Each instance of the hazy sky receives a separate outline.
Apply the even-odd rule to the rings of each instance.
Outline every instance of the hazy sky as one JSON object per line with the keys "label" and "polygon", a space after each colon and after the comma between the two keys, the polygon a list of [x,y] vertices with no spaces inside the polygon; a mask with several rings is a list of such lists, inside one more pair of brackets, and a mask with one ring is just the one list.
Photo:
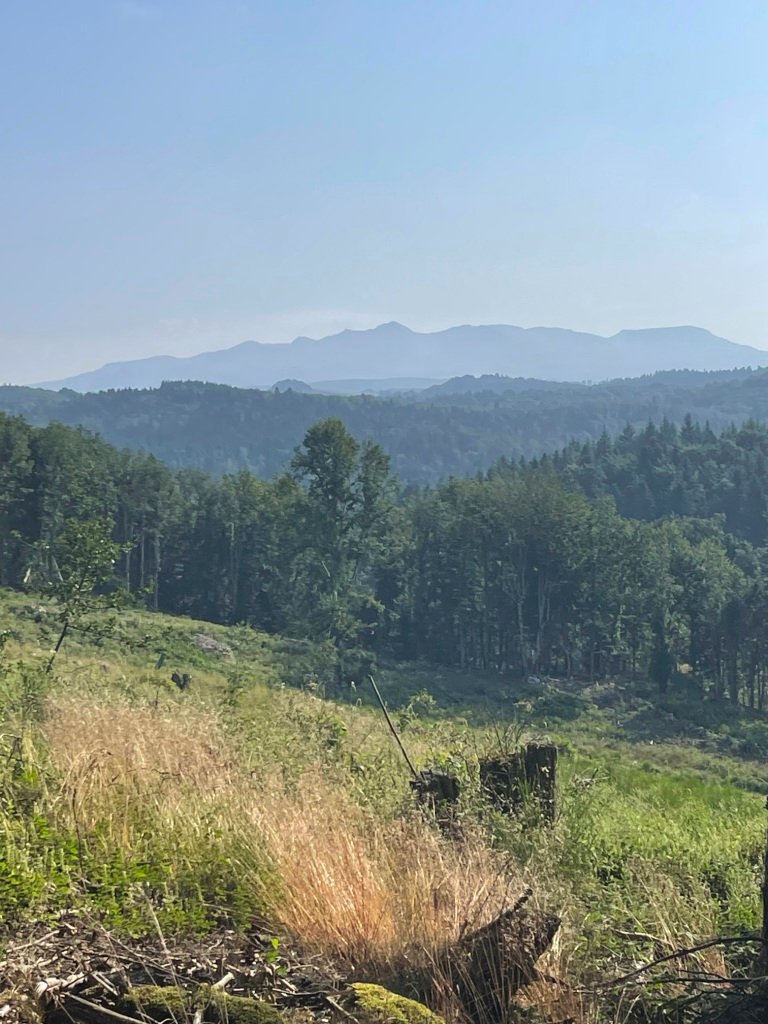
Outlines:
{"label": "hazy sky", "polygon": [[0,379],[25,382],[69,374],[110,360],[225,347],[249,338],[276,341],[397,319],[419,329],[471,321],[565,326],[608,334],[625,327],[694,323],[741,342],[768,347],[768,7],[766,0],[456,0],[315,0],[0,0]]}

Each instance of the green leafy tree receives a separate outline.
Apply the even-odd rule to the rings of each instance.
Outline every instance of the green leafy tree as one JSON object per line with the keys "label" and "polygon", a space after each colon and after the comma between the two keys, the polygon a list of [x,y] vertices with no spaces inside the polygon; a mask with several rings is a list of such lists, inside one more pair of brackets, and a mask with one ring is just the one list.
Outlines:
{"label": "green leafy tree", "polygon": [[78,626],[88,613],[109,604],[114,604],[114,598],[107,598],[97,592],[113,581],[120,548],[111,538],[112,525],[108,520],[95,519],[87,521],[72,520],[65,525],[59,537],[53,559],[57,575],[47,588],[48,593],[58,601],[60,630],[46,668],[47,673],[52,670],[55,660],[70,630]]}
{"label": "green leafy tree", "polygon": [[316,424],[308,430],[292,461],[293,473],[304,489],[304,499],[298,507],[302,545],[295,562],[294,577],[298,599],[296,609],[312,636],[331,638],[337,651],[339,680],[349,667],[348,662],[372,646],[371,639],[382,610],[376,591],[376,575],[388,529],[393,490],[388,458],[378,445],[367,443],[361,447],[338,418],[329,418]]}

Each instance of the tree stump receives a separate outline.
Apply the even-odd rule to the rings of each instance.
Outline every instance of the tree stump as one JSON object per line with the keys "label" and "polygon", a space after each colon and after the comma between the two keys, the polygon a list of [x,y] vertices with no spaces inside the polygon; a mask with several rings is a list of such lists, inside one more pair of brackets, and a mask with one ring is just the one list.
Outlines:
{"label": "tree stump", "polygon": [[433,814],[436,821],[444,831],[453,829],[455,822],[455,813],[460,795],[460,784],[458,778],[447,773],[428,769],[420,771],[416,778],[411,780],[410,785],[417,797],[420,806]]}
{"label": "tree stump", "polygon": [[544,819],[550,823],[554,821],[556,810],[556,787],[557,749],[554,745],[529,743],[524,749],[505,759],[487,759],[480,762],[480,776],[481,786],[492,803],[502,812],[508,814],[519,814],[532,801]]}
{"label": "tree stump", "polygon": [[520,990],[538,978],[537,961],[549,949],[561,921],[553,914],[527,906],[532,893],[528,889],[513,906],[486,925],[438,951],[427,966],[414,968],[412,964],[398,968],[396,985],[402,986],[407,993],[431,1006],[451,1009],[447,1016],[476,1024],[505,1024],[518,1019],[519,1013],[515,1000]]}
{"label": "tree stump", "polygon": [[457,778],[449,774],[429,769],[420,772],[417,778],[412,780],[410,784],[412,789],[416,792],[420,803],[434,807],[439,804],[457,804],[460,794],[460,784]]}
{"label": "tree stump", "polygon": [[454,989],[468,1018],[478,1024],[487,1024],[491,1021],[505,1022],[514,1017],[513,1002],[519,990],[537,978],[536,964],[544,952],[549,948],[560,925],[560,919],[556,916],[522,907],[518,904],[483,928],[466,937],[453,952],[448,965]]}

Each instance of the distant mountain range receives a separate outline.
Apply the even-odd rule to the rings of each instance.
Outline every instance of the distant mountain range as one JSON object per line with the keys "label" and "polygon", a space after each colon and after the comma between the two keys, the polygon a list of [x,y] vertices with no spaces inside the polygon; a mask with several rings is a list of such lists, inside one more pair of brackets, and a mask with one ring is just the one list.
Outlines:
{"label": "distant mountain range", "polygon": [[717,370],[768,365],[768,352],[732,342],[699,328],[688,326],[622,331],[610,338],[558,328],[526,328],[506,325],[458,326],[434,333],[416,332],[394,321],[366,331],[346,331],[317,340],[301,337],[283,345],[247,341],[234,347],[186,358],[163,356],[112,364],[64,380],[44,382],[41,387],[89,392],[112,389],[157,387],[164,381],[191,380],[245,387],[270,388],[277,382],[326,382],[316,390],[347,391],[352,383],[369,385],[359,390],[406,390],[403,379],[422,380],[424,385],[456,376],[505,374],[511,377],[580,382],[635,377],[665,369]]}

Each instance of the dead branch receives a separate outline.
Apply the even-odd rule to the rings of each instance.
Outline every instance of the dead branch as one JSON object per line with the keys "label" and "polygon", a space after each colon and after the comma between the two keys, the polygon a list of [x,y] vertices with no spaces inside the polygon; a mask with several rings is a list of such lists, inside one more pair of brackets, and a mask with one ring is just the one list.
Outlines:
{"label": "dead branch", "polygon": [[763,943],[762,936],[755,934],[740,936],[719,936],[696,945],[676,950],[652,961],[621,977],[598,984],[596,988],[608,988],[623,985],[657,966],[677,959],[681,959],[720,945],[731,945],[754,942]]}

